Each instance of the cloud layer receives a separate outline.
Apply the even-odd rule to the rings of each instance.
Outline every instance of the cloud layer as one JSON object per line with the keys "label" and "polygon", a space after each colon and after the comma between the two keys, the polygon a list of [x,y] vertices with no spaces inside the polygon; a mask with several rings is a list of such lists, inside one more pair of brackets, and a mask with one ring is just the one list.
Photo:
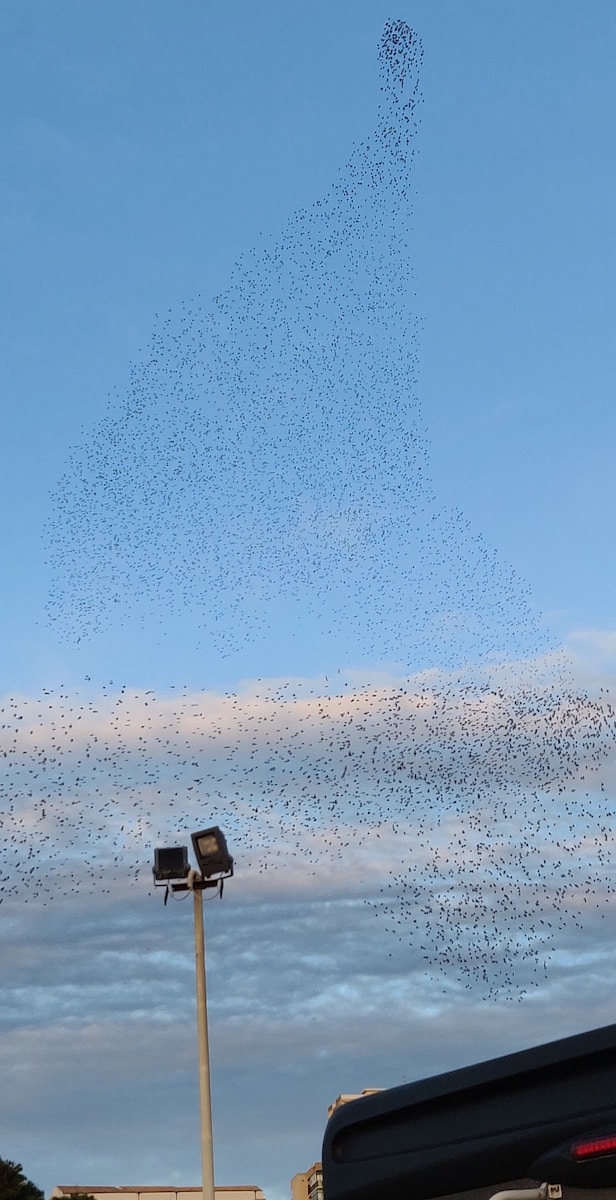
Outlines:
{"label": "cloud layer", "polygon": [[47,691],[39,699],[4,698],[0,736],[4,840],[0,886],[4,904],[54,901],[89,890],[145,886],[155,845],[187,844],[189,831],[217,821],[223,825],[246,877],[309,899],[325,878],[335,894],[361,880],[362,893],[391,933],[422,954],[432,969],[495,989],[524,987],[552,949],[556,930],[581,920],[590,905],[605,907],[613,845],[611,792],[616,726],[611,695],[563,687],[564,665],[558,660],[487,673],[473,682],[439,673],[383,682],[280,680],[252,685],[237,695],[120,690],[92,696]]}

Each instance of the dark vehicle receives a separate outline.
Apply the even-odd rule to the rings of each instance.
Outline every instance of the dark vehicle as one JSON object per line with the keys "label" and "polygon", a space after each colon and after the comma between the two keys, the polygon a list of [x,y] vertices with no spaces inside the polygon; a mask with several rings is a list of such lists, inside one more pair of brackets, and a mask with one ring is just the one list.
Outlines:
{"label": "dark vehicle", "polygon": [[322,1156],[325,1200],[427,1200],[482,1188],[490,1189],[485,1195],[507,1186],[507,1181],[534,1180],[546,1184],[542,1191],[535,1186],[535,1195],[558,1196],[561,1190],[553,1185],[570,1185],[574,1190],[616,1188],[616,1025],[610,1026],[385,1091],[352,1101],[336,1110],[326,1126]]}

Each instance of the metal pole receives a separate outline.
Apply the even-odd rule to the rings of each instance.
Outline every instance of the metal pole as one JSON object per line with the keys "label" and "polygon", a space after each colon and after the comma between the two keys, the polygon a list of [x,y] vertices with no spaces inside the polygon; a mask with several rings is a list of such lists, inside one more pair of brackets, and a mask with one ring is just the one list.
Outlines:
{"label": "metal pole", "polygon": [[194,887],[194,912],[197,1010],[201,1128],[202,1182],[203,1200],[215,1200],[214,1183],[213,1141],[207,1017],[203,904],[203,893],[201,889]]}

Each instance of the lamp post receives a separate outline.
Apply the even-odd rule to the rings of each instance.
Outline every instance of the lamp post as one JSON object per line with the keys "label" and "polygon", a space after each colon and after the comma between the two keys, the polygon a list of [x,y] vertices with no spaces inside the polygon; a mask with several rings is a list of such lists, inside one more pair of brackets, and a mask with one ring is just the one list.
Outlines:
{"label": "lamp post", "polygon": [[215,1200],[212,1114],[211,1101],[210,1067],[206,993],[205,952],[203,907],[203,891],[193,887],[197,1017],[200,1108],[202,1179],[203,1200]]}
{"label": "lamp post", "polygon": [[208,1029],[207,1016],[203,895],[205,889],[215,887],[222,897],[224,879],[233,875],[233,860],[228,851],[225,838],[218,826],[191,835],[194,851],[199,867],[199,873],[189,867],[187,847],[156,848],[153,872],[155,886],[165,886],[165,905],[170,893],[192,890],[193,894],[195,949],[200,1111],[202,1178],[203,1200],[215,1200],[212,1118]]}

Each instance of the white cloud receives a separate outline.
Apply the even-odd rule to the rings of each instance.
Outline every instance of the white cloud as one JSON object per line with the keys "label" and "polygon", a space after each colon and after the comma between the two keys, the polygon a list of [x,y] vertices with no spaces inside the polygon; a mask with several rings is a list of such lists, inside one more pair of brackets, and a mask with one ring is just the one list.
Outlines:
{"label": "white cloud", "polygon": [[[600,869],[611,853],[610,803],[600,785],[613,776],[614,717],[608,701],[562,687],[562,663],[528,664],[471,682],[432,674],[347,689],[341,681],[262,681],[233,696],[185,692],[177,696],[125,690],[84,698],[66,692],[37,699],[10,697],[3,705],[7,797],[4,893],[28,900],[80,893],[88,885],[107,891],[125,879],[142,880],[154,845],[188,838],[186,829],[221,819],[243,871],[238,885],[311,894],[325,879],[332,890],[353,885],[374,896],[385,882],[400,893],[399,921],[407,924],[408,904],[423,911],[430,926],[438,915],[459,921],[475,910],[479,884],[483,900],[503,873],[512,880],[513,913],[523,910],[529,893],[540,884],[544,894],[536,904],[566,915],[578,893],[590,885],[579,856]],[[564,881],[556,901],[549,874],[559,870]]]}
{"label": "white cloud", "polygon": [[570,631],[566,639],[566,649],[579,678],[588,685],[613,687],[616,676],[616,631],[603,629],[589,628]]}

